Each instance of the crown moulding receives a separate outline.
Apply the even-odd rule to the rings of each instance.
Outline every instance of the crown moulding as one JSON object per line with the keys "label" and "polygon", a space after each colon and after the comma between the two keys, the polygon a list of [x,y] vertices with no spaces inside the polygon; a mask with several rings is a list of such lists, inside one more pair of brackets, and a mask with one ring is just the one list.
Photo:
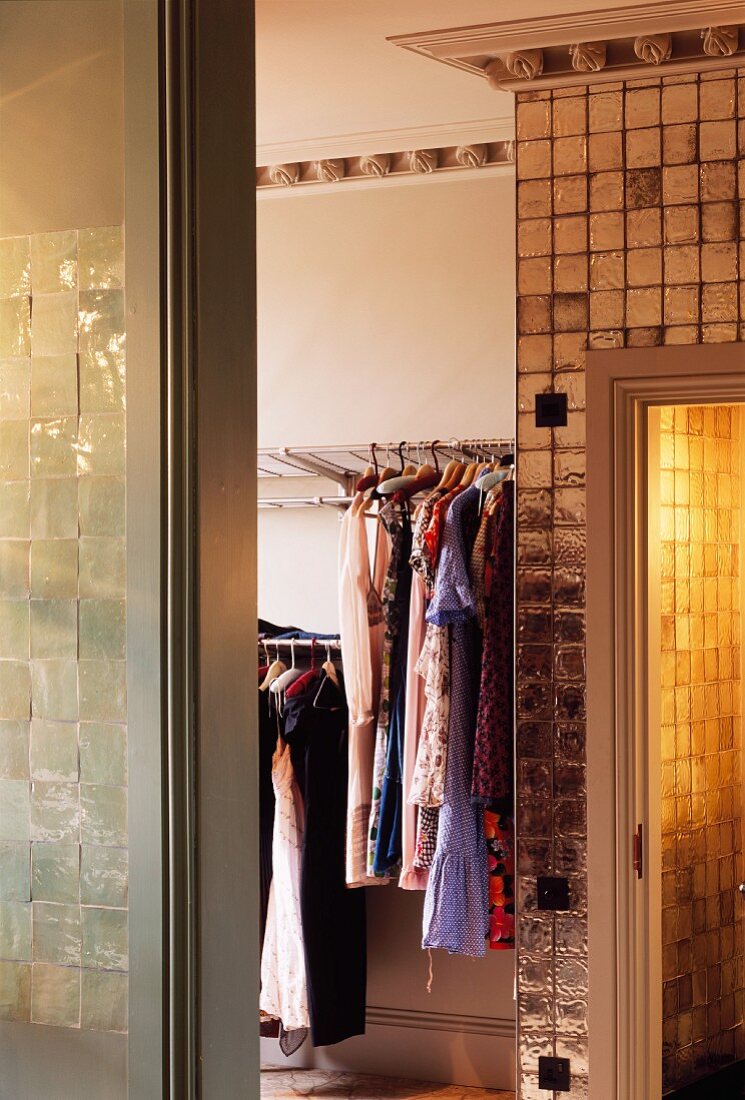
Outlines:
{"label": "crown moulding", "polygon": [[745,65],[745,6],[740,0],[714,4],[703,0],[667,0],[638,7],[623,7],[571,16],[554,16],[399,36],[389,39],[393,44],[484,78],[496,90],[515,91],[648,78],[651,72],[677,74]]}
{"label": "crown moulding", "polygon": [[334,189],[342,190],[352,184],[380,182],[387,179],[400,182],[407,178],[438,176],[448,173],[489,168],[510,168],[514,162],[514,142],[510,140],[463,144],[441,148],[417,149],[404,152],[368,154],[360,157],[325,159],[276,164],[257,168],[256,183],[258,191],[297,190],[332,184]]}

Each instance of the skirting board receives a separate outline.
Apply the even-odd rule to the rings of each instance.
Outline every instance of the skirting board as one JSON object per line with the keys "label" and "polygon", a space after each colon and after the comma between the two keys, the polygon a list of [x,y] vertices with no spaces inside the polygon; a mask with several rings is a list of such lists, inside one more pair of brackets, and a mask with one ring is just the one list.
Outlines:
{"label": "skirting board", "polygon": [[462,1085],[515,1090],[515,1020],[417,1011],[369,1006],[367,1017],[367,1034],[346,1041],[333,1047],[313,1048],[307,1043],[293,1056],[285,1059],[276,1040],[261,1039],[261,1064],[297,1068],[313,1068],[368,1073]]}

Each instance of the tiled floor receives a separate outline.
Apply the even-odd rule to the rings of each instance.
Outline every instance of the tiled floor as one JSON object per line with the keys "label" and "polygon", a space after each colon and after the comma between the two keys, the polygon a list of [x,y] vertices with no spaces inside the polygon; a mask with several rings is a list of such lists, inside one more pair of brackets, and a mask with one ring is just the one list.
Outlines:
{"label": "tiled floor", "polygon": [[432,1097],[448,1100],[514,1100],[514,1093],[489,1089],[484,1089],[383,1077],[322,1070],[290,1070],[282,1068],[264,1067],[261,1074],[261,1097],[276,1100],[290,1100],[297,1097],[341,1098],[345,1100],[425,1100]]}

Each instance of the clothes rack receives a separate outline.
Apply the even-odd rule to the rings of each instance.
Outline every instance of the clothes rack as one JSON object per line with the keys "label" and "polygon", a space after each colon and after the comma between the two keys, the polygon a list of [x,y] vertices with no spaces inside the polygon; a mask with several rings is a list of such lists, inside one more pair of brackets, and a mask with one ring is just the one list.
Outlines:
{"label": "clothes rack", "polygon": [[338,495],[314,494],[303,496],[259,495],[258,508],[280,510],[306,507],[346,509],[353,500],[356,482],[366,467],[376,462],[380,466],[409,461],[418,465],[425,461],[443,467],[454,458],[468,462],[478,459],[496,459],[514,451],[515,438],[451,438],[447,440],[425,440],[361,444],[339,444],[315,446],[285,446],[277,448],[260,448],[257,453],[257,473],[261,484],[265,486],[275,479],[316,477],[338,485]]}

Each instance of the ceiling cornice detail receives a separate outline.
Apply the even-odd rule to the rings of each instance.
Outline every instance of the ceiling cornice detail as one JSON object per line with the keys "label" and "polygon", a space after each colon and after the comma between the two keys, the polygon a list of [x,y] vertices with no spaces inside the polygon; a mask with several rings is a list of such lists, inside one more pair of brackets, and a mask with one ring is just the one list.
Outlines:
{"label": "ceiling cornice detail", "polygon": [[720,69],[745,63],[745,3],[741,0],[725,0],[717,3],[705,0],[659,0],[641,7],[625,6],[570,15],[559,15],[395,36],[389,39],[393,44],[487,79],[494,89],[515,91],[644,78],[648,76]]}
{"label": "ceiling cornice detail", "polygon": [[264,167],[278,163],[365,156],[383,149],[391,153],[423,148],[444,147],[457,143],[511,140],[514,136],[514,115],[509,115],[444,124],[436,127],[426,126],[367,131],[305,139],[295,141],[260,144],[256,150],[257,165]]}
{"label": "ceiling cornice detail", "polygon": [[339,193],[356,188],[419,182],[423,180],[441,180],[465,174],[481,175],[514,170],[514,143],[511,139],[485,142],[467,142],[444,147],[420,148],[394,152],[368,153],[360,157],[330,158],[278,163],[257,168],[256,177],[257,196],[329,192]]}

